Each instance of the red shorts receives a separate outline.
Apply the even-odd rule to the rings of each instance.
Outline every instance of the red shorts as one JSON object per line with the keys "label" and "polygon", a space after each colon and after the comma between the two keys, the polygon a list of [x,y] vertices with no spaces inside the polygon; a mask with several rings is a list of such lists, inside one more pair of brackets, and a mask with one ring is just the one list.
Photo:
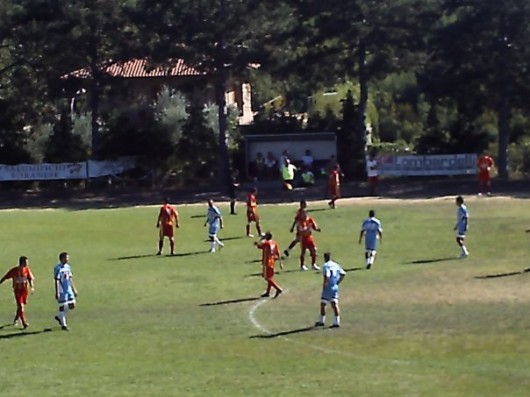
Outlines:
{"label": "red shorts", "polygon": [[339,185],[331,184],[329,185],[329,189],[331,197],[336,198],[340,198],[340,187]]}
{"label": "red shorts", "polygon": [[378,177],[376,176],[370,176],[372,177],[368,177],[368,182],[370,186],[376,186],[378,182]]}
{"label": "red shorts", "polygon": [[15,299],[18,305],[26,305],[27,303],[28,292],[27,290],[25,291],[14,291],[15,297]]}
{"label": "red shorts", "polygon": [[479,180],[483,182],[489,182],[490,180],[490,175],[489,171],[480,171],[479,174]]}
{"label": "red shorts", "polygon": [[257,212],[257,210],[248,209],[247,212],[247,221],[250,222],[258,222],[259,220],[259,216]]}
{"label": "red shorts", "polygon": [[160,237],[170,237],[170,238],[174,237],[174,229],[173,225],[171,225],[163,224],[160,229]]}
{"label": "red shorts", "polygon": [[300,240],[302,250],[309,249],[309,250],[314,249],[316,249],[316,244],[312,236],[308,236],[310,237],[301,238],[301,242]]}
{"label": "red shorts", "polygon": [[265,279],[268,280],[273,278],[275,274],[274,268],[269,266],[266,266],[265,273]]}

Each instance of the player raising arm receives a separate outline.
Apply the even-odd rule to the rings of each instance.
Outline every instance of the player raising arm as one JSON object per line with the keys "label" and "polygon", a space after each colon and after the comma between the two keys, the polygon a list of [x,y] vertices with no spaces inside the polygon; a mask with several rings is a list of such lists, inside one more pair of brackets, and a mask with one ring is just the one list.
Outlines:
{"label": "player raising arm", "polygon": [[268,231],[263,238],[259,242],[255,242],[256,247],[262,250],[262,275],[267,283],[266,291],[260,297],[269,297],[271,288],[276,290],[274,298],[277,298],[283,291],[279,285],[275,282],[274,277],[275,272],[274,270],[275,262],[278,261],[283,270],[283,264],[280,255],[280,251],[277,243],[272,238],[272,234]]}
{"label": "player raising arm", "polygon": [[305,259],[305,254],[307,250],[309,250],[312,262],[312,269],[317,270],[321,269],[316,265],[317,252],[317,248],[316,243],[312,234],[313,231],[317,231],[320,232],[321,230],[318,226],[313,218],[309,217],[305,211],[301,211],[300,218],[297,224],[297,230],[300,237],[301,250],[300,261],[300,270],[305,271],[309,269],[304,265]]}

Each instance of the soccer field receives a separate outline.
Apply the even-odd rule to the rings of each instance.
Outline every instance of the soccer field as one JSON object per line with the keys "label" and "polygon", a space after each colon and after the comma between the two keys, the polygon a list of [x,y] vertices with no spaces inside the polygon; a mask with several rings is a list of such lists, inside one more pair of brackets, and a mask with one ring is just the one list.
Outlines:
{"label": "soccer field", "polygon": [[[242,205],[237,216],[229,216],[227,205],[221,204],[226,226],[218,235],[227,245],[221,252],[207,253],[206,204],[178,206],[182,227],[176,231],[177,256],[156,256],[158,233],[155,227],[158,207],[131,207],[118,209],[1,211],[2,273],[15,265],[20,255],[27,255],[36,280],[36,293],[30,296],[27,311],[30,327],[24,332],[10,325],[16,308],[8,281],[0,286],[0,352],[2,359],[0,395],[71,396],[430,396],[528,396],[530,388],[530,272],[523,271],[530,266],[530,235],[523,232],[530,227],[529,199],[467,197],[471,225],[466,242],[471,255],[461,261],[455,239],[456,208],[453,196],[427,200],[354,199],[339,201],[337,210],[330,210],[324,202],[309,202],[309,210],[323,231],[315,234],[320,254],[329,250],[348,273],[341,287],[342,327],[337,329],[311,327],[318,318],[322,277],[318,271],[299,272],[296,247],[275,279],[286,291],[277,299],[258,298],[265,288],[259,261],[261,254],[245,235],[246,219]],[[70,332],[61,331],[53,318],[56,312],[52,272],[60,251],[68,251],[79,295],[76,309],[69,314]],[[264,230],[271,230],[283,251],[293,236],[288,231],[298,204],[284,205],[260,205]],[[372,207],[383,224],[384,239],[372,270],[364,270],[364,247],[357,244],[361,224]],[[333,317],[328,307],[327,323]]]}

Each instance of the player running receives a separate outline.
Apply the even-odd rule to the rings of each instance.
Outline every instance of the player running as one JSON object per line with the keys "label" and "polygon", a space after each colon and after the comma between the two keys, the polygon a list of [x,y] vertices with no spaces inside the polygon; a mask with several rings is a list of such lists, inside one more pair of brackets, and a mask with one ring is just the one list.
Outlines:
{"label": "player running", "polygon": [[321,230],[316,223],[313,218],[309,217],[305,211],[302,211],[300,215],[300,219],[296,222],[297,232],[300,237],[301,250],[300,261],[300,270],[305,271],[309,268],[304,264],[305,260],[305,254],[308,249],[311,257],[312,265],[313,270],[320,270],[316,263],[317,251],[317,247],[314,239],[312,233],[314,231],[320,232]]}
{"label": "player running", "polygon": [[[292,234],[295,229],[296,225],[300,218],[302,212],[306,211],[307,206],[307,202],[304,198],[300,202],[300,206],[296,213],[291,227],[290,231]],[[300,240],[298,229],[294,238],[290,243],[287,249],[285,249],[283,253],[287,258],[290,254],[290,252],[296,245]]]}
{"label": "player running", "polygon": [[34,277],[28,265],[29,259],[25,256],[20,256],[18,266],[11,268],[0,280],[1,285],[5,280],[12,279],[12,286],[15,298],[17,309],[13,324],[15,326],[20,318],[23,329],[26,329],[29,325],[27,321],[24,308],[27,303],[29,288],[33,294],[34,290]]}
{"label": "player running", "polygon": [[375,217],[375,211],[370,209],[369,213],[369,217],[363,221],[359,237],[359,244],[361,244],[362,239],[364,235],[365,241],[365,253],[366,269],[370,270],[375,261],[375,257],[378,243],[378,240],[382,241],[383,236],[382,231],[382,226],[380,220]]}

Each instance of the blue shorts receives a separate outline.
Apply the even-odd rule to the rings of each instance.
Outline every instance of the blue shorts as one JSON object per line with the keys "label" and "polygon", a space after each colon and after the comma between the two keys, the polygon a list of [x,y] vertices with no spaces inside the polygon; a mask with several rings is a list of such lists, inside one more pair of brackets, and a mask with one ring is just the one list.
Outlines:
{"label": "blue shorts", "polygon": [[69,304],[77,302],[76,301],[75,296],[73,292],[74,291],[66,291],[68,292],[63,292],[59,294],[59,298],[58,301],[59,305]]}
{"label": "blue shorts", "polygon": [[208,234],[209,234],[210,237],[217,235],[218,231],[219,231],[220,227],[215,225],[214,226],[210,225]]}

